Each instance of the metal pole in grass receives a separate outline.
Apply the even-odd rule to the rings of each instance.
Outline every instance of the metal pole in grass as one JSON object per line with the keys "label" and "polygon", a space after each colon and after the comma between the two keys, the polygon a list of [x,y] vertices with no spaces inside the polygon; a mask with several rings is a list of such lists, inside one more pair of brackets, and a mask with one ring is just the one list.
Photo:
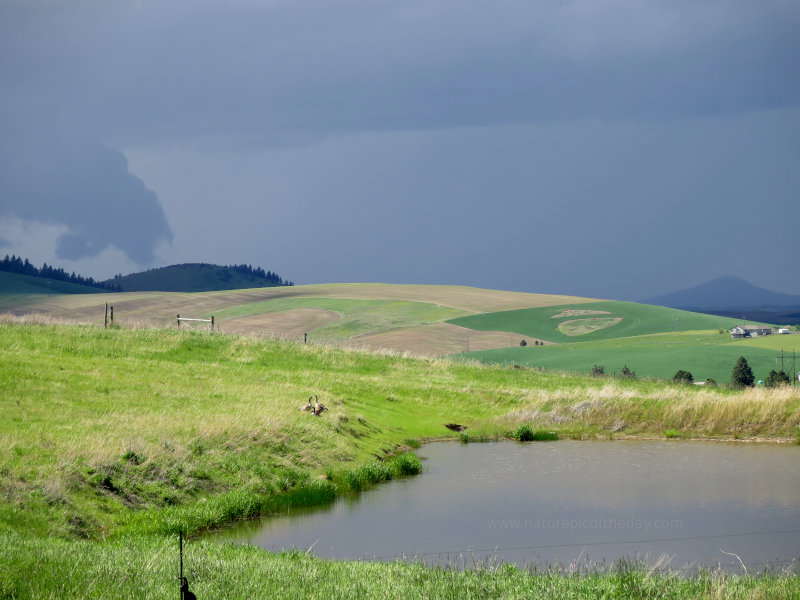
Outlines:
{"label": "metal pole in grass", "polygon": [[179,533],[180,570],[180,574],[179,578],[180,584],[180,600],[196,600],[195,594],[190,591],[188,587],[188,579],[183,574],[183,542],[182,529]]}

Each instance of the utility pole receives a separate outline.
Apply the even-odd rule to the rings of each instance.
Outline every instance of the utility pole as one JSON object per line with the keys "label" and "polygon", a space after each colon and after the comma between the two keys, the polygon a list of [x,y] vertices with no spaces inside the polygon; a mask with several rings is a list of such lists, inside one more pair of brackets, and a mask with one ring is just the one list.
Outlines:
{"label": "utility pole", "polygon": [[[791,372],[792,386],[798,386],[798,374],[797,367],[796,363],[797,355],[794,349],[792,351],[792,368]],[[781,370],[785,373],[784,360],[785,358],[788,363],[788,356],[784,356],[784,351],[782,348],[780,357],[781,363]],[[776,365],[778,358],[776,355]]]}
{"label": "utility pole", "polygon": [[[782,348],[781,353],[780,359],[781,361],[781,371],[785,372],[784,367],[784,351]],[[776,357],[776,365],[777,363],[778,357]]]}

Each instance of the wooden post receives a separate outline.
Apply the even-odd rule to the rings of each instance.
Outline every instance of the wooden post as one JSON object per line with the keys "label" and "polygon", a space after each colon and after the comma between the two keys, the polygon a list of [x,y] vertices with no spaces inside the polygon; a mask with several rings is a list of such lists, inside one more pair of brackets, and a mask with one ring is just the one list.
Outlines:
{"label": "wooden post", "polygon": [[304,333],[304,343],[308,344],[307,343],[307,333]]}
{"label": "wooden post", "polygon": [[113,326],[114,320],[114,309],[112,305],[110,308],[110,321],[112,326]]}
{"label": "wooden post", "polygon": [[181,315],[177,314],[177,326],[179,329],[180,325],[180,316]]}
{"label": "wooden post", "polygon": [[214,324],[215,322],[213,314],[211,317],[211,330],[213,333],[214,329]]}
{"label": "wooden post", "polygon": [[104,323],[104,327],[107,327],[108,325],[108,303],[106,303],[105,306],[105,312]]}

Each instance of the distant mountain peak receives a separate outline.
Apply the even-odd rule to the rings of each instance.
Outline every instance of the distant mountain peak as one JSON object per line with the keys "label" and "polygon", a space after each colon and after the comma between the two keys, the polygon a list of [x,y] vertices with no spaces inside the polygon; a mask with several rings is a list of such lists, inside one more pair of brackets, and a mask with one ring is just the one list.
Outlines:
{"label": "distant mountain peak", "polygon": [[771,291],[754,285],[739,277],[730,275],[726,275],[697,286],[640,301],[645,304],[657,305],[685,309],[722,309],[773,307],[800,306],[800,296]]}

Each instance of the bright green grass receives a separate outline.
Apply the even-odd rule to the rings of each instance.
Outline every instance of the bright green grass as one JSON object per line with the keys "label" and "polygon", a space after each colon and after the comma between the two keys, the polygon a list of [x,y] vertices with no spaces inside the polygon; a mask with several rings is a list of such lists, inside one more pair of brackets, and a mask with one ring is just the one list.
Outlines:
{"label": "bright green grass", "polygon": [[[288,598],[330,600],[386,598],[407,600],[536,599],[582,600],[586,598],[674,600],[695,599],[701,600],[752,599],[788,600],[800,597],[800,577],[771,575],[749,576],[703,571],[693,577],[680,577],[625,565],[603,572],[590,572],[579,575],[555,571],[535,573],[509,565],[474,564],[469,556],[459,559],[459,567],[466,562],[467,570],[428,568],[419,563],[384,563],[322,560],[301,552],[268,553],[254,546],[221,545],[191,539],[184,545],[184,573],[198,598],[250,599],[255,598]],[[38,539],[0,533],[0,598],[120,598],[151,599],[178,598],[179,553],[176,537],[137,537],[105,543]]]}
{"label": "bright green grass", "polygon": [[277,312],[298,308],[314,308],[338,312],[342,317],[335,322],[315,330],[313,336],[313,340],[328,341],[345,339],[368,333],[377,333],[399,328],[440,322],[460,316],[470,314],[464,311],[429,303],[394,300],[361,300],[303,297],[255,302],[215,312],[215,318],[220,322],[225,319]]}
{"label": "bright green grass", "polygon": [[800,335],[793,333],[789,335],[783,335],[775,334],[753,338],[731,340],[734,345],[744,348],[761,348],[776,351],[779,356],[781,350],[790,354],[793,349],[800,356]]}
{"label": "bright green grass", "polygon": [[776,369],[775,351],[746,344],[738,344],[726,333],[694,331],[671,334],[662,334],[630,338],[578,343],[520,347],[475,352],[459,355],[486,363],[513,364],[590,374],[593,365],[604,365],[606,374],[619,373],[625,365],[638,375],[670,379],[680,369],[689,370],[698,382],[712,377],[719,383],[729,383],[732,369],[739,356],[745,356],[757,379],[765,379],[770,370]]}
{"label": "bright green grass", "polygon": [[[464,423],[475,437],[511,435],[521,422],[567,437],[601,436],[621,420],[630,435],[662,436],[671,428],[689,436],[795,436],[800,420],[800,396],[743,393],[730,390],[709,391],[648,381],[616,382],[533,371],[345,351],[328,347],[178,330],[109,330],[95,327],[0,324],[0,593],[0,598],[164,598],[177,593],[176,529],[192,532],[288,507],[327,502],[336,494],[419,469],[419,461],[401,453],[409,440],[458,437],[443,424]],[[717,574],[687,579],[629,568],[580,576],[527,573],[510,566],[461,572],[426,568],[420,565],[324,561],[302,554],[273,554],[251,547],[220,546],[191,539],[186,548],[186,570],[199,597],[398,598],[574,598],[797,597],[798,581],[793,577],[742,578]],[[297,409],[314,392],[330,409],[317,418]]]}
{"label": "bright green grass", "polygon": [[[195,506],[181,517],[192,530],[258,510],[258,497],[303,488],[325,474],[340,482],[343,472],[396,451],[408,440],[457,436],[443,426],[452,422],[470,425],[470,435],[501,435],[517,425],[504,420],[509,413],[540,402],[543,415],[557,407],[546,399],[549,393],[567,408],[608,385],[601,380],[494,367],[478,367],[442,360],[423,360],[344,351],[333,348],[207,333],[170,330],[111,330],[87,326],[6,325],[0,326],[0,478],[6,500],[0,499],[0,525],[66,536],[108,534],[128,522],[129,511],[154,511],[174,523],[173,506]],[[568,427],[590,436],[602,431],[610,419],[637,420],[628,414],[635,406],[609,406],[586,422],[569,421]],[[795,435],[790,406],[782,424],[757,418],[753,434]],[[665,389],[661,382],[637,381],[625,383],[627,396],[644,399]],[[331,409],[318,419],[298,410],[312,393]],[[647,427],[659,432],[676,424],[658,421],[650,414]],[[725,420],[708,432],[725,436]],[[680,427],[689,431],[694,425],[681,421]]]}
{"label": "bright green grass", "polygon": [[[731,318],[713,316],[656,306],[614,301],[595,302],[489,313],[456,318],[448,321],[453,324],[482,331],[504,331],[513,332],[552,342],[564,343],[580,341],[584,342],[679,331],[728,328],[742,322]],[[600,318],[621,317],[621,323],[579,336],[568,336],[559,330],[559,324],[570,320]],[[570,309],[603,311],[611,314],[600,315],[552,317]]]}
{"label": "bright green grass", "polygon": [[[112,330],[83,326],[0,325],[0,471],[10,505],[0,502],[0,522],[61,535],[93,535],[116,528],[129,508],[158,510],[237,490],[250,490],[257,494],[271,494],[301,486],[331,469],[342,470],[396,450],[402,440],[451,436],[444,423],[484,420],[505,414],[518,403],[522,389],[511,372],[469,368],[442,361],[424,361],[343,351],[333,348],[173,330]],[[317,394],[330,410],[318,419],[298,410],[310,394]]]}

